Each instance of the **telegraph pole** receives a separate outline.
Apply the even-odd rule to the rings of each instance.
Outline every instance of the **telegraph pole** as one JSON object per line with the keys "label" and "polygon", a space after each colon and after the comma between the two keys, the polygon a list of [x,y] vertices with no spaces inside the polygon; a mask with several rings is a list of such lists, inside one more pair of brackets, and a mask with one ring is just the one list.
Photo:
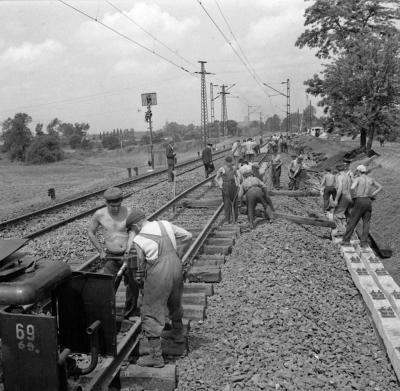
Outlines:
{"label": "telegraph pole", "polygon": [[211,73],[207,72],[206,73],[205,67],[206,61],[198,61],[201,65],[201,71],[199,72],[195,72],[201,74],[201,119],[202,135],[203,147],[205,148],[207,144],[208,132],[208,118],[207,97],[206,84],[205,75]]}
{"label": "telegraph pole", "polygon": [[210,83],[210,108],[211,124],[214,125],[215,119],[214,101],[213,92],[213,86],[217,86],[212,84],[214,83]]}
{"label": "telegraph pole", "polygon": [[222,84],[220,93],[221,97],[221,131],[223,138],[227,132],[227,125],[226,123],[227,119],[227,115],[226,96],[227,94],[231,94],[224,89],[228,86]]}
{"label": "telegraph pole", "polygon": [[290,104],[290,81],[288,78],[286,81],[281,83],[282,84],[287,84],[286,103],[286,119],[287,117],[286,129],[287,135],[288,135],[291,129],[290,112],[291,111]]}
{"label": "telegraph pole", "polygon": [[250,114],[255,113],[255,111],[251,111],[252,108],[255,109],[259,108],[261,106],[253,106],[249,105],[247,106],[248,108],[248,121],[250,124]]}

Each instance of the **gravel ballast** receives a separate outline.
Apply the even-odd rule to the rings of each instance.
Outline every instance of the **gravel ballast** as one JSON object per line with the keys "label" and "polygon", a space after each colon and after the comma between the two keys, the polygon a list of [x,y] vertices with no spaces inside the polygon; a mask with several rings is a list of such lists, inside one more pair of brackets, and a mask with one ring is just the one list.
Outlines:
{"label": "gravel ballast", "polygon": [[[374,330],[361,297],[353,283],[338,249],[329,241],[329,229],[309,226],[305,227],[281,220],[270,224],[262,222],[257,228],[242,234],[223,268],[223,278],[220,284],[215,285],[215,294],[208,299],[207,318],[203,324],[193,323],[189,338],[190,354],[178,361],[179,375],[179,390],[370,390],[378,391],[399,390],[399,385],[382,345]],[[290,203],[292,209],[319,210],[318,200],[306,200],[303,205],[293,200],[284,199],[275,201],[279,210],[283,210]],[[248,225],[245,216],[240,216],[241,224]]]}

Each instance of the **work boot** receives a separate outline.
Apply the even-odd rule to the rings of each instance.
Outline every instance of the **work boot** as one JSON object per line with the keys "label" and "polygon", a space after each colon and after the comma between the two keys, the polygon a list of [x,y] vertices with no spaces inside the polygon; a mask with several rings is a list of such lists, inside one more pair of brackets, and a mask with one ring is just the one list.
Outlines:
{"label": "work boot", "polygon": [[172,324],[172,328],[169,330],[165,330],[163,331],[161,336],[162,338],[168,340],[166,339],[171,340],[176,343],[184,343],[185,341],[185,337],[183,334],[183,326],[182,321],[173,321]]}
{"label": "work boot", "polygon": [[154,338],[148,337],[149,346],[150,348],[149,355],[142,356],[138,359],[136,364],[140,366],[146,367],[150,367],[161,368],[165,366],[164,360],[162,354],[161,342],[161,338],[157,337]]}

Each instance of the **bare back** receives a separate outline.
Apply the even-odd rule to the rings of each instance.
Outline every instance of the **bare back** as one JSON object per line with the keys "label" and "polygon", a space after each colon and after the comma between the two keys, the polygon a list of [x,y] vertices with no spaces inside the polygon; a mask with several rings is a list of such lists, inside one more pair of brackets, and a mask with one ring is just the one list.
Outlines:
{"label": "bare back", "polygon": [[357,183],[357,184],[355,188],[355,197],[371,197],[375,183],[374,179],[371,178],[365,175],[362,175],[356,179]]}

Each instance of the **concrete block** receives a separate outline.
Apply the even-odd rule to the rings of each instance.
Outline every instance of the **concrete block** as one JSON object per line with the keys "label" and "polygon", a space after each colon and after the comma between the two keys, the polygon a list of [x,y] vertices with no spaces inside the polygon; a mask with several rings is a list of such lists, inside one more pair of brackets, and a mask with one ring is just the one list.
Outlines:
{"label": "concrete block", "polygon": [[225,255],[221,254],[201,254],[198,259],[201,260],[214,260],[216,259],[225,261],[226,257]]}
{"label": "concrete block", "polygon": [[204,293],[208,296],[212,296],[214,292],[213,285],[212,283],[185,283],[183,292],[186,293]]}
{"label": "concrete block", "polygon": [[220,282],[222,277],[221,274],[221,270],[219,266],[215,266],[199,267],[194,266],[186,273],[186,278],[191,282],[209,282],[216,283]]}
{"label": "concrete block", "polygon": [[221,266],[225,263],[225,259],[199,259],[194,261],[194,266],[199,267],[217,266]]}
{"label": "concrete block", "polygon": [[184,318],[192,320],[204,320],[205,316],[205,307],[201,305],[193,305],[183,304],[183,306]]}
{"label": "concrete block", "polygon": [[204,292],[201,292],[197,293],[184,293],[182,299],[182,303],[185,304],[191,304],[207,306],[207,297],[205,293]]}
{"label": "concrete block", "polygon": [[231,247],[229,246],[218,246],[204,245],[201,250],[203,254],[222,254],[227,255],[230,253],[231,249]]}
{"label": "concrete block", "polygon": [[216,246],[233,246],[234,242],[233,239],[229,238],[208,238],[206,241],[205,245]]}
{"label": "concrete block", "polygon": [[121,387],[128,387],[131,385],[138,385],[147,390],[172,391],[176,388],[177,382],[177,376],[176,365],[169,364],[162,368],[143,367],[136,365],[129,365],[127,369],[123,370],[120,375],[121,383]]}

